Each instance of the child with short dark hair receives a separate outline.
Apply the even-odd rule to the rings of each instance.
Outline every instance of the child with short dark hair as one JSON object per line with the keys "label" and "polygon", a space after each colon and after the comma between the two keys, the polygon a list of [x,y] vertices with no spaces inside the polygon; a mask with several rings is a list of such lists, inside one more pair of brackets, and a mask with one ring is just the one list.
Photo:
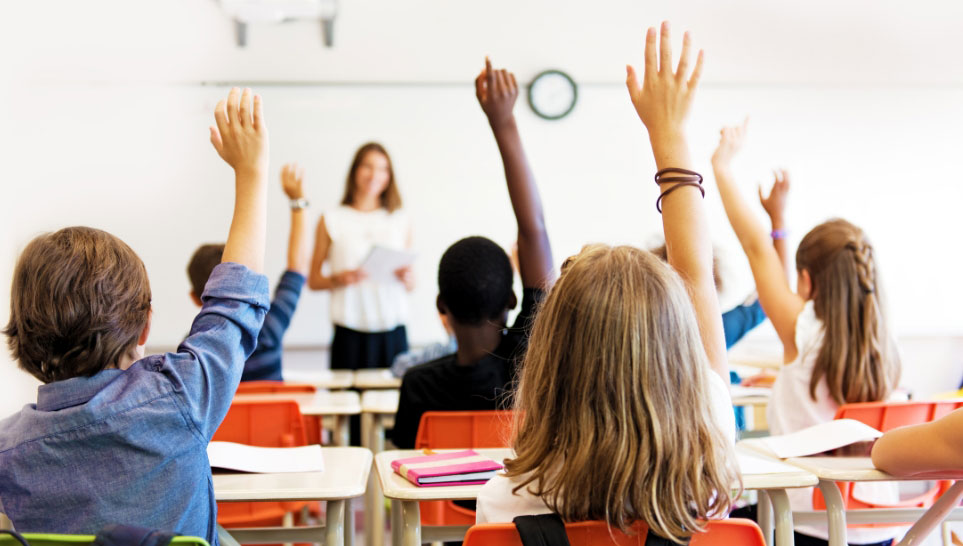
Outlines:
{"label": "child with short dark hair", "polygon": [[514,75],[505,70],[494,70],[486,59],[486,67],[476,79],[476,95],[493,131],[503,161],[509,194],[518,225],[519,268],[524,291],[521,310],[512,327],[507,326],[507,313],[517,305],[517,299],[512,289],[513,273],[509,258],[502,248],[485,237],[468,237],[453,244],[444,254],[439,264],[437,305],[439,312],[446,316],[457,340],[457,353],[409,369],[404,375],[392,439],[399,448],[413,448],[421,415],[426,411],[443,410],[491,410],[500,408],[502,395],[508,388],[515,374],[515,361],[523,354],[536,306],[546,285],[554,279],[552,256],[537,186],[528,164],[512,110],[518,95],[518,88]]}
{"label": "child with short dark hair", "polygon": [[[257,346],[245,363],[241,381],[271,380],[282,381],[282,340],[296,309],[308,273],[310,248],[307,243],[304,231],[306,226],[304,210],[308,204],[303,192],[303,170],[293,163],[283,166],[281,174],[282,188],[290,201],[291,211],[291,221],[288,246],[287,267],[278,282],[272,302],[258,337]],[[201,295],[209,277],[215,266],[220,263],[224,244],[204,244],[196,250],[188,266],[188,275],[192,284],[191,298],[198,306],[202,306]]]}
{"label": "child with short dark hair", "polygon": [[76,226],[37,237],[23,251],[14,271],[10,320],[4,331],[18,364],[46,384],[39,386],[37,404],[26,405],[20,412],[0,422],[0,509],[19,531],[94,534],[110,523],[130,524],[199,536],[216,545],[216,507],[206,447],[230,406],[246,357],[252,352],[268,305],[267,280],[261,273],[265,241],[268,138],[259,97],[235,88],[217,105],[210,139],[217,152],[235,170],[235,210],[221,265],[215,268],[202,296],[203,306],[178,352],[143,357],[151,322],[150,289],[143,263],[125,243],[104,231]]}

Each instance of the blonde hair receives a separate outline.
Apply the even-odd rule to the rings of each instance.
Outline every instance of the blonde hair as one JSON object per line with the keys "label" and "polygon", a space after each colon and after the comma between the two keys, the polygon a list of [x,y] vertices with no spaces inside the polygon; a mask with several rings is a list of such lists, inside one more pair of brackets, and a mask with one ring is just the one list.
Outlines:
{"label": "blonde hair", "polygon": [[694,311],[680,277],[651,253],[627,246],[589,245],[564,265],[561,277],[539,309],[521,370],[515,401],[514,446],[516,457],[506,461],[507,474],[524,480],[514,491],[527,486],[566,521],[602,520],[624,531],[635,521],[643,519],[656,534],[679,542],[701,528],[700,519],[727,514],[732,502],[731,491],[738,479],[731,447],[710,412],[707,374],[711,372],[700,338]]}
{"label": "blonde hair", "polygon": [[885,400],[898,381],[900,370],[899,357],[889,338],[886,319],[883,309],[883,298],[872,246],[860,228],[843,219],[833,219],[813,228],[801,241],[796,254],[797,271],[808,270],[812,285],[812,296],[815,314],[824,324],[824,338],[816,360],[810,383],[810,396],[815,401],[818,383],[824,378],[831,396],[837,404]]}

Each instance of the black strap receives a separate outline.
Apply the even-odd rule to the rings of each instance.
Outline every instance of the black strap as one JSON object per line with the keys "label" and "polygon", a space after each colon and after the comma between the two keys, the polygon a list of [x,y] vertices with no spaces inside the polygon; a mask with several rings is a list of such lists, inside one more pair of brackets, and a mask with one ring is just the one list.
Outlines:
{"label": "black strap", "polygon": [[17,531],[11,530],[0,529],[0,533],[5,534],[9,534],[18,542],[23,546],[30,546],[27,540],[19,533]]}
{"label": "black strap", "polygon": [[558,514],[552,513],[538,515],[518,516],[513,519],[521,539],[523,546],[570,546],[564,524]]}
{"label": "black strap", "polygon": [[93,546],[168,546],[177,534],[173,532],[128,525],[110,524],[100,529],[93,542]]}
{"label": "black strap", "polygon": [[[647,534],[646,539],[645,546],[679,546],[680,543],[677,543],[670,540],[662,537],[649,530]],[[680,544],[687,545],[689,544],[689,539]]]}

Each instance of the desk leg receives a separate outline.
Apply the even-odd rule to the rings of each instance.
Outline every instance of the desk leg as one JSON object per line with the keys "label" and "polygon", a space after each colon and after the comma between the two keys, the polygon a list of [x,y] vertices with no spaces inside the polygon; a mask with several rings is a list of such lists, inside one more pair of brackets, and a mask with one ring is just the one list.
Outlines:
{"label": "desk leg", "polygon": [[349,416],[343,415],[334,415],[335,423],[335,429],[332,440],[335,446],[347,446],[350,444],[349,439]]}
{"label": "desk leg", "polygon": [[792,514],[788,496],[785,490],[778,489],[776,490],[769,490],[766,492],[771,502],[775,523],[775,546],[792,546],[794,543],[794,532]]}
{"label": "desk leg", "polygon": [[[933,504],[933,506],[910,528],[898,546],[918,546],[929,536],[934,528],[941,524],[949,513],[959,506],[963,495],[963,480],[959,480]],[[948,543],[944,537],[944,545]]]}
{"label": "desk leg", "polygon": [[344,546],[354,546],[355,532],[355,521],[352,503],[352,499],[346,499],[343,501],[344,505],[344,540]]}
{"label": "desk leg", "polygon": [[344,537],[345,503],[350,501],[342,500],[329,500],[326,504],[325,539],[324,546],[342,546],[345,544]]}
{"label": "desk leg", "polygon": [[418,501],[407,501],[402,501],[402,539],[400,544],[404,546],[422,546],[421,536],[420,509]]}
{"label": "desk leg", "polygon": [[768,490],[760,490],[756,493],[758,494],[757,514],[758,523],[761,529],[767,546],[773,546],[773,517],[772,506]]}
{"label": "desk leg", "polygon": [[401,546],[402,528],[402,519],[401,515],[402,511],[402,501],[393,499],[391,501],[391,525],[390,523],[391,542],[392,546]]}
{"label": "desk leg", "polygon": [[840,490],[834,481],[820,479],[818,485],[826,503],[829,532],[829,546],[847,546],[847,534],[845,508]]}

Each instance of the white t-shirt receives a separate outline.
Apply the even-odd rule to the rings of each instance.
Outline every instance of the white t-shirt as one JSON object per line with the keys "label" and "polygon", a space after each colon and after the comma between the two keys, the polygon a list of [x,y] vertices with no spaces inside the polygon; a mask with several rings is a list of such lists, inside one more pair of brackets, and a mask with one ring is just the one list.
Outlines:
{"label": "white t-shirt", "polygon": [[[521,515],[536,515],[552,512],[543,500],[531,493],[528,486],[515,494],[512,490],[525,480],[521,476],[510,478],[498,473],[482,487],[477,499],[476,516],[476,523],[511,523],[514,517]],[[735,420],[728,386],[717,373],[709,371],[707,379],[710,397],[710,408],[718,425],[724,432],[729,442],[735,442]]]}
{"label": "white t-shirt", "polygon": [[[324,214],[324,220],[331,242],[327,258],[332,273],[356,269],[360,267],[375,245],[403,251],[407,245],[411,227],[408,215],[400,209],[390,213],[382,208],[368,212],[359,211],[351,207],[342,205]],[[334,324],[368,333],[389,331],[406,322],[408,314],[408,297],[404,286],[400,281],[380,282],[365,280],[355,284],[337,288],[331,291],[331,319]]]}
{"label": "white t-shirt", "polygon": [[[767,410],[767,416],[771,434],[776,435],[789,433],[832,420],[840,406],[833,400],[824,378],[817,386],[814,401],[810,394],[809,386],[815,364],[824,336],[823,324],[815,315],[813,302],[809,300],[797,317],[795,339],[798,354],[795,360],[781,368],[773,385],[771,400]],[[859,482],[854,485],[853,496],[866,502],[891,503],[899,501],[898,485],[892,482]],[[876,543],[894,538],[898,528],[864,528],[850,527],[847,532],[848,542],[856,544]],[[812,511],[813,488],[787,489],[792,511]],[[828,541],[828,527],[824,525],[795,525],[796,531]]]}

